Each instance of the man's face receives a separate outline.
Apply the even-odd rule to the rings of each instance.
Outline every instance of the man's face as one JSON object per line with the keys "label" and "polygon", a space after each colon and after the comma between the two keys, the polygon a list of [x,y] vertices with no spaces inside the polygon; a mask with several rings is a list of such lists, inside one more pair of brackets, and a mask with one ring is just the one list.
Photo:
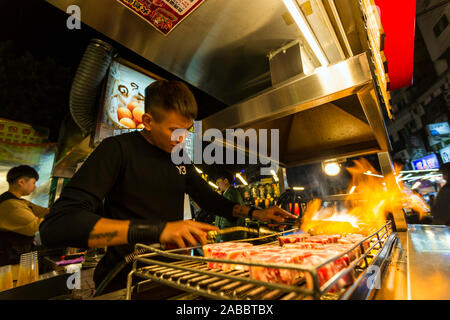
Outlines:
{"label": "man's face", "polygon": [[17,183],[20,189],[20,192],[25,196],[30,195],[35,189],[36,179],[34,178],[29,178],[23,177],[18,180]]}
{"label": "man's face", "polygon": [[226,190],[228,187],[228,180],[226,179],[220,179],[220,178],[216,181],[217,185],[222,192],[226,191]]}
{"label": "man's face", "polygon": [[152,141],[155,146],[168,153],[171,153],[173,148],[178,144],[184,141],[186,135],[179,137],[178,141],[172,141],[172,135],[175,130],[180,129],[184,129],[187,131],[193,124],[194,119],[189,119],[178,113],[174,111],[160,111],[162,115],[160,121],[156,121],[154,117],[146,113],[143,117],[143,122],[145,129],[151,132]]}

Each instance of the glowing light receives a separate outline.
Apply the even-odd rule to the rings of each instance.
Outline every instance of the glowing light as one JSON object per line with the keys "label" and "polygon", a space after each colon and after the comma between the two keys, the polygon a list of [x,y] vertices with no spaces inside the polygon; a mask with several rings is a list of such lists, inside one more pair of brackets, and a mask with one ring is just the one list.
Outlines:
{"label": "glowing light", "polygon": [[293,190],[298,191],[302,191],[306,189],[303,187],[293,187]]}
{"label": "glowing light", "polygon": [[341,169],[340,170],[340,165],[336,162],[328,162],[324,164],[324,171],[327,175],[331,176],[335,176],[339,174]]}
{"label": "glowing light", "polygon": [[412,187],[413,190],[417,188],[421,185],[421,181],[419,181],[415,183]]}
{"label": "glowing light", "polygon": [[279,179],[275,171],[273,170],[271,170],[271,172],[276,182],[280,181],[279,180]]}
{"label": "glowing light", "polygon": [[356,187],[357,186],[352,186],[351,190],[350,190],[349,194],[351,194],[355,191]]}
{"label": "glowing light", "polygon": [[384,177],[383,175],[374,174],[370,171],[364,172],[365,175],[368,175],[381,178],[385,178]]}
{"label": "glowing light", "polygon": [[200,174],[204,173],[203,172],[203,171],[196,167],[195,166],[196,171]]}
{"label": "glowing light", "polygon": [[245,180],[240,174],[241,173],[237,173],[236,176],[244,185],[248,185],[248,184]]}
{"label": "glowing light", "polygon": [[218,189],[218,186],[211,182],[211,181],[207,182],[213,187],[216,189]]}
{"label": "glowing light", "polygon": [[300,10],[295,3],[294,0],[282,0],[288,9],[292,17],[300,29],[303,35],[314,53],[322,65],[324,66],[328,65],[328,61],[323,52],[307,23],[306,20]]}

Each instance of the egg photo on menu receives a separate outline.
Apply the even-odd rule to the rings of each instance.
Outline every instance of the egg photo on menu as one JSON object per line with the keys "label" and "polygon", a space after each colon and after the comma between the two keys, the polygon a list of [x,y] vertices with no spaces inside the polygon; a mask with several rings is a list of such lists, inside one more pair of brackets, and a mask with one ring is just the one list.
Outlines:
{"label": "egg photo on menu", "polygon": [[135,69],[127,62],[119,58],[112,62],[108,73],[106,82],[102,109],[99,113],[99,118],[95,140],[97,143],[108,136],[120,134],[136,130],[140,130],[144,128],[142,121],[142,117],[145,112],[145,88],[156,80],[155,78]]}

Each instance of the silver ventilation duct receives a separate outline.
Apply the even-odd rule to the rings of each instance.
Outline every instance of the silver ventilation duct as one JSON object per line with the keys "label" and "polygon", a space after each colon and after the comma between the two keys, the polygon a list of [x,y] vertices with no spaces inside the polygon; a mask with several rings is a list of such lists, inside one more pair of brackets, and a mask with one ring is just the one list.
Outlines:
{"label": "silver ventilation duct", "polygon": [[112,46],[105,42],[94,38],[90,43],[85,52],[78,68],[71,88],[69,104],[70,104],[70,112],[76,124],[80,127],[84,134],[90,133],[95,126],[95,105],[102,82],[110,65],[111,61],[115,54],[115,50]]}

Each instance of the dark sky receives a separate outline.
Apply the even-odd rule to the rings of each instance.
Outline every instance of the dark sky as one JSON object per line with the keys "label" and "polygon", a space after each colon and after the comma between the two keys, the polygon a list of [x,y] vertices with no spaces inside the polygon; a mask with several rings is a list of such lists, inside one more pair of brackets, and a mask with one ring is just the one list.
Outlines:
{"label": "dark sky", "polygon": [[[50,128],[50,141],[57,141],[58,132],[62,121],[69,112],[69,96],[71,84],[84,51],[92,38],[99,38],[112,44],[118,51],[121,57],[166,79],[178,79],[175,76],[108,38],[83,24],[81,30],[69,30],[66,26],[67,14],[49,4],[43,0],[27,0],[25,6],[23,1],[0,1],[0,72],[4,72],[0,79],[3,89],[0,89],[0,99],[4,102],[0,112],[1,117]],[[199,120],[227,106],[196,88],[191,87],[199,105]]]}

